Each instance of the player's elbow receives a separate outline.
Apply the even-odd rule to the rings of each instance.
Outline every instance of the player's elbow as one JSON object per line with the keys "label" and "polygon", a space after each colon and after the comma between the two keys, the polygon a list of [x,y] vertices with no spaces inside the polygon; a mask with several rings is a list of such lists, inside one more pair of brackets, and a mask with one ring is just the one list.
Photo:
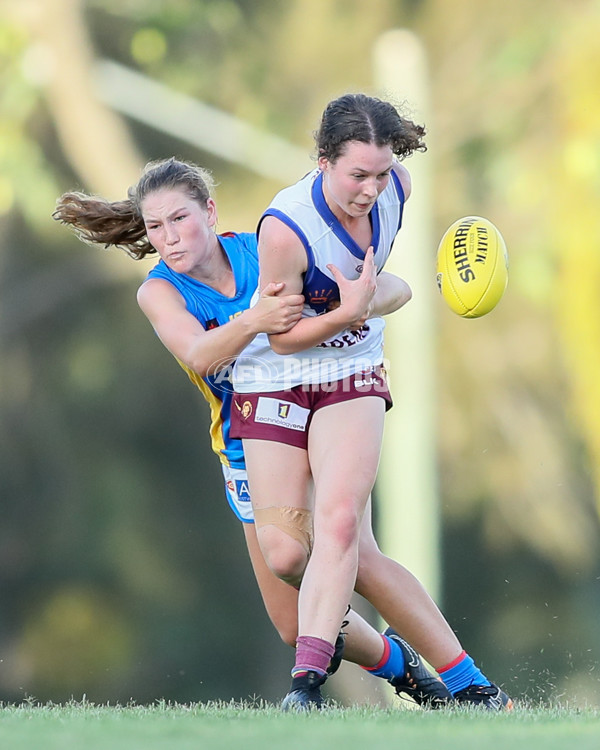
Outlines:
{"label": "player's elbow", "polygon": [[398,310],[408,303],[412,298],[412,289],[404,279],[389,273],[382,273],[378,293],[375,298],[374,313],[378,315],[386,315],[394,312]]}
{"label": "player's elbow", "polygon": [[205,379],[208,375],[215,374],[210,372],[210,368],[208,367],[207,363],[200,360],[198,360],[191,362],[187,362],[185,363],[195,375],[199,375],[197,376]]}
{"label": "player's elbow", "polygon": [[269,344],[274,353],[281,355],[296,353],[298,349],[294,347],[292,340],[284,334],[269,334]]}
{"label": "player's elbow", "polygon": [[204,357],[196,357],[186,363],[189,368],[197,375],[203,378],[210,376],[214,376],[221,371],[229,367],[232,360],[223,359],[217,360],[209,360]]}
{"label": "player's elbow", "polygon": [[412,299],[412,290],[408,284],[402,279],[397,278],[393,288],[393,292],[388,299],[386,312],[394,312],[400,309]]}
{"label": "player's elbow", "polygon": [[403,279],[402,281],[401,289],[399,295],[399,300],[400,302],[399,307],[401,307],[408,303],[412,298],[413,295],[411,287]]}
{"label": "player's elbow", "polygon": [[211,374],[210,370],[207,366],[203,364],[198,364],[200,365],[195,365],[191,368],[195,374],[202,378],[205,378]]}

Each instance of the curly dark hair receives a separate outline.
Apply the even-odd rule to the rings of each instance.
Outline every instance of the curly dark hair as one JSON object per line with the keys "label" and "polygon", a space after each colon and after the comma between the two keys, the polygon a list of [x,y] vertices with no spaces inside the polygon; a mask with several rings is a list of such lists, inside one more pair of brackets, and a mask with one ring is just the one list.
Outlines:
{"label": "curly dark hair", "polygon": [[423,140],[425,128],[401,116],[395,106],[386,101],[363,94],[345,94],[329,103],[323,113],[319,129],[314,133],[318,157],[324,157],[333,163],[343,154],[348,142],[355,141],[366,143],[374,143],[379,146],[389,145],[395,155],[402,159],[415,151],[425,151],[427,148]]}

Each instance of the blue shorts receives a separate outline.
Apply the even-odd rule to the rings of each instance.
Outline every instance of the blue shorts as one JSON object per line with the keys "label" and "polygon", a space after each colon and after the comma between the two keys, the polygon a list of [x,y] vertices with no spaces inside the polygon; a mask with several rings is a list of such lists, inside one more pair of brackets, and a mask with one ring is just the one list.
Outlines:
{"label": "blue shorts", "polygon": [[233,468],[222,464],[222,470],[225,481],[225,491],[228,502],[231,508],[239,520],[245,523],[254,523],[254,515],[249,490],[247,473],[245,469]]}

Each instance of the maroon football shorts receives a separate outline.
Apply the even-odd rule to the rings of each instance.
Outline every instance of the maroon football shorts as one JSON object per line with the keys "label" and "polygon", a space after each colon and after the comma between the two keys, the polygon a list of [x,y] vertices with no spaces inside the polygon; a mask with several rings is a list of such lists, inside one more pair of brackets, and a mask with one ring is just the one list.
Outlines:
{"label": "maroon football shorts", "polygon": [[234,438],[269,440],[307,449],[308,439],[308,432],[313,415],[317,410],[329,405],[367,396],[376,396],[385,399],[387,411],[393,405],[388,386],[384,367],[377,366],[337,381],[317,384],[303,384],[288,390],[258,393],[235,393],[232,402],[230,436]]}

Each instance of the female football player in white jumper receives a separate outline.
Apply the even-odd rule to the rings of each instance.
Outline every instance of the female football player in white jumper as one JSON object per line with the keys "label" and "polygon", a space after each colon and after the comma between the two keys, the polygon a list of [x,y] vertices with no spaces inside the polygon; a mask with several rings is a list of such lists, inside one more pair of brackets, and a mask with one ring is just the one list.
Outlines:
{"label": "female football player in white jumper", "polygon": [[[278,193],[259,222],[258,237],[261,289],[276,281],[285,283],[286,293],[304,295],[303,317],[286,332],[258,335],[236,361],[234,376],[235,393],[232,414],[232,435],[242,438],[259,543],[269,567],[279,578],[299,584],[297,649],[291,688],[282,705],[286,709],[302,710],[321,705],[320,687],[327,677],[327,669],[359,570],[360,527],[377,473],[385,412],[392,404],[383,369],[383,320],[373,307],[379,277],[401,224],[404,204],[411,191],[409,172],[397,160],[423,148],[424,129],[401,116],[390,103],[360,94],[343,96],[328,104],[316,135],[318,167],[294,185]],[[451,662],[437,667],[458,699],[494,708],[509,707],[511,699],[488,681],[461,649]],[[313,533],[310,552],[288,532],[293,510],[312,511]]]}
{"label": "female football player in white jumper", "polygon": [[[283,283],[269,285],[252,308],[249,303],[258,283],[258,261],[256,235],[245,233],[216,233],[217,208],[210,194],[210,175],[196,166],[172,158],[148,165],[138,183],[129,190],[129,199],[114,202],[80,193],[65,193],[59,200],[53,217],[71,227],[82,240],[103,247],[115,245],[137,260],[158,252],[160,259],[138,291],[138,303],[163,342],[210,404],[212,417],[211,434],[213,448],[221,460],[226,484],[226,495],[236,516],[242,521],[251,561],[267,611],[283,640],[294,646],[297,633],[297,590],[278,579],[267,566],[258,545],[249,498],[241,488],[247,484],[241,440],[231,438],[229,420],[232,391],[227,366],[258,332],[278,333],[288,330],[300,317],[304,300],[300,294],[286,295]],[[361,536],[364,564],[361,584],[364,597],[385,602],[395,629],[417,639],[434,661],[459,653],[461,647],[440,612],[412,574],[380,552],[372,534],[370,518],[365,517]],[[440,706],[452,697],[442,682],[431,675],[408,644],[396,636],[383,638],[352,610],[346,616],[346,644],[344,656],[390,681],[399,693],[406,693],[423,706]],[[386,273],[376,296],[383,309],[399,307],[410,298],[406,282]],[[311,516],[298,516],[287,529],[304,543],[308,554],[312,529]]]}

